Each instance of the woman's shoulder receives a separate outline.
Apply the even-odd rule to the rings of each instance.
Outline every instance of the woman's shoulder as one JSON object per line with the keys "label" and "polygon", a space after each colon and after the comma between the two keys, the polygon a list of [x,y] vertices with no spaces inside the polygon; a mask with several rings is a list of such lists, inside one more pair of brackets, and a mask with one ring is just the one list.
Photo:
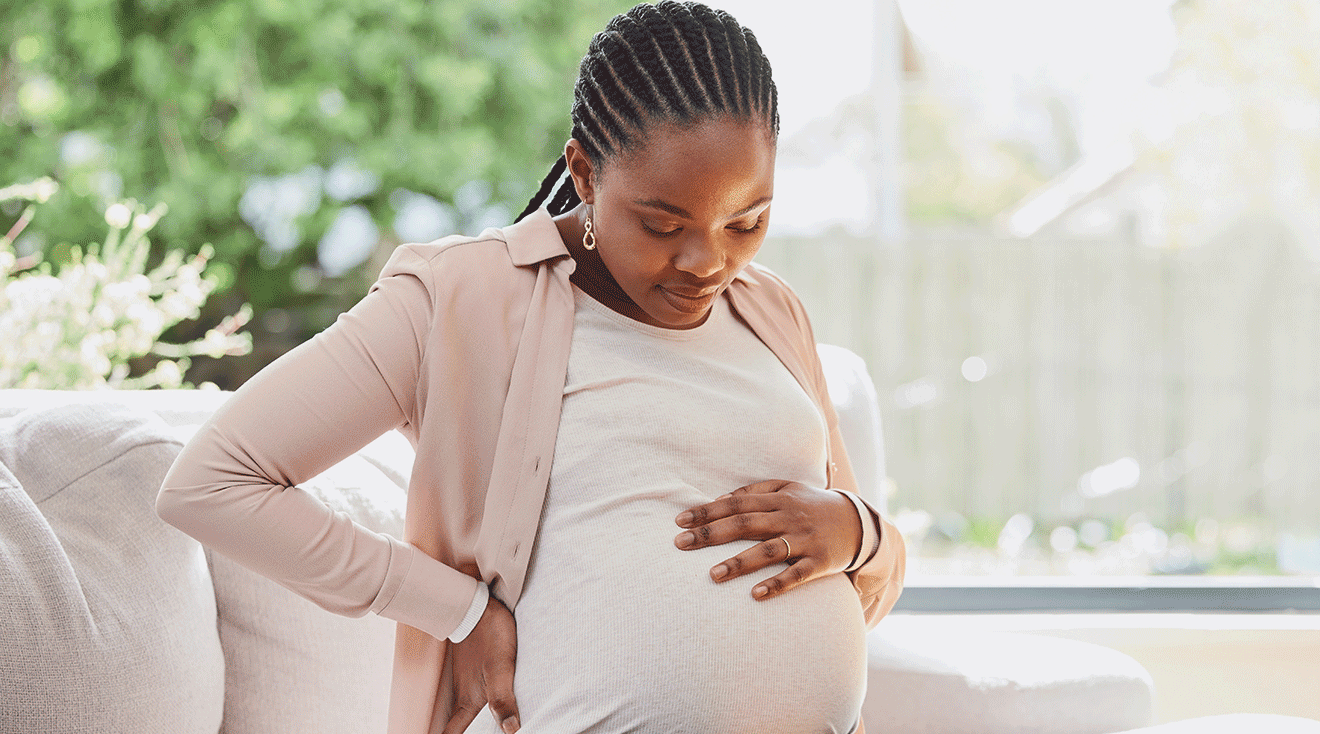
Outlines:
{"label": "woman's shoulder", "polygon": [[397,246],[381,272],[381,277],[398,274],[431,275],[440,270],[457,268],[496,271],[510,267],[512,262],[508,255],[507,242],[499,229],[487,229],[477,236],[452,235],[423,243],[406,243]]}
{"label": "woman's shoulder", "polygon": [[799,298],[787,281],[768,267],[756,262],[750,262],[736,278],[734,282],[745,297],[759,302],[770,307],[784,310],[789,313],[796,319],[805,317],[805,311]]}
{"label": "woman's shoulder", "polygon": [[569,256],[555,225],[545,210],[541,210],[504,228],[491,227],[474,236],[452,235],[424,243],[411,243],[398,246],[380,274],[381,278],[399,274],[411,274],[439,287],[475,287],[486,291],[504,286],[517,289],[530,287],[535,281],[540,264]]}
{"label": "woman's shoulder", "polygon": [[535,279],[534,269],[518,267],[511,256],[507,239],[501,229],[490,228],[475,236],[453,235],[424,243],[408,243],[397,246],[380,272],[377,282],[396,276],[411,276],[421,281],[431,293],[475,290],[488,296],[495,295],[501,288],[517,290],[530,287]]}
{"label": "woman's shoulder", "polygon": [[791,292],[791,288],[783,278],[768,267],[756,261],[751,261],[736,278],[767,287],[783,290]]}

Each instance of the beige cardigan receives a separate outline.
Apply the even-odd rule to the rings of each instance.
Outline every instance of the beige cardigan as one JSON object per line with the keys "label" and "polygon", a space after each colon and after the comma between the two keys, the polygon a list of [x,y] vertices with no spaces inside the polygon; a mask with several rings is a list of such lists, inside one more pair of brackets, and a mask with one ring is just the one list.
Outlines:
{"label": "beige cardigan", "polygon": [[[453,697],[445,658],[449,636],[460,624],[482,579],[505,604],[516,609],[543,505],[557,430],[573,322],[572,261],[548,212],[542,209],[509,228],[397,248],[366,297],[329,328],[286,354],[244,384],[196,433],[167,475],[156,502],[160,517],[193,537],[330,611],[354,617],[373,612],[398,622],[388,730],[390,734],[437,733],[448,719]],[[856,490],[805,312],[785,283],[755,264],[738,276],[727,291],[733,310],[781,360],[821,407],[830,429],[830,486]],[[416,449],[402,540],[371,532],[297,487],[390,429],[398,428]],[[901,590],[905,552],[899,533],[872,508],[882,539],[874,559],[850,574],[871,627],[893,606]]]}

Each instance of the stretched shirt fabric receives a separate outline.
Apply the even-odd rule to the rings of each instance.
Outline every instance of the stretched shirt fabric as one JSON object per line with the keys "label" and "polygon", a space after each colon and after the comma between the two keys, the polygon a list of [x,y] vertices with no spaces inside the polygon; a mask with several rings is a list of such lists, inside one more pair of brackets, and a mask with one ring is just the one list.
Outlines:
{"label": "stretched shirt fabric", "polygon": [[[159,516],[198,540],[332,612],[356,617],[373,612],[397,621],[389,734],[424,734],[442,729],[452,710],[453,692],[446,661],[447,637],[459,628],[481,582],[513,609],[522,593],[547,489],[560,416],[575,311],[572,260],[551,217],[543,208],[509,228],[397,248],[366,297],[324,331],[290,351],[245,383],[193,436],[166,477],[156,502]],[[726,290],[732,311],[775,354],[821,409],[829,429],[827,486],[856,491],[805,312],[792,292],[772,273],[752,264]],[[392,428],[402,431],[417,451],[409,487],[403,540],[378,534],[352,522],[297,487]],[[901,591],[905,549],[897,530],[870,507],[881,536],[879,552],[849,575],[869,628],[892,607]]]}
{"label": "stretched shirt fabric", "polygon": [[[859,597],[844,574],[831,574],[764,602],[750,595],[754,583],[785,570],[782,562],[719,585],[710,579],[709,568],[758,542],[747,539],[686,552],[674,546],[676,514],[738,487],[771,478],[824,487],[828,428],[818,407],[773,353],[731,311],[725,298],[716,299],[707,321],[687,331],[652,327],[616,313],[575,288],[577,307],[559,430],[543,516],[517,612],[516,697],[524,730],[546,734],[681,732],[847,734],[856,726],[866,685],[866,629]],[[500,734],[489,710],[480,713],[466,734]]]}

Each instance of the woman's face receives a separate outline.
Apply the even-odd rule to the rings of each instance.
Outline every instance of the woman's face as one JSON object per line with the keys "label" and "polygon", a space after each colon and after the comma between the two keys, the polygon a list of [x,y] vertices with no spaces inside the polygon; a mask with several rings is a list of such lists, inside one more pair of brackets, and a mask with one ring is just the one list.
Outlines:
{"label": "woman's face", "polygon": [[766,233],[773,188],[775,145],[766,125],[757,120],[745,123],[722,116],[687,128],[656,123],[647,132],[644,144],[608,160],[588,177],[584,200],[590,208],[599,257],[611,277],[639,312],[628,314],[641,321],[666,328],[689,328],[702,324],[714,301],[758,252]]}

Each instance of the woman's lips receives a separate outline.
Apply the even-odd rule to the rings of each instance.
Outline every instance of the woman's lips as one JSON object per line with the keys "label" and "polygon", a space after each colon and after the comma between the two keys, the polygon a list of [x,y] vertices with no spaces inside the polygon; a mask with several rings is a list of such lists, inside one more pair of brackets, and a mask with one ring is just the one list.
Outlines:
{"label": "woman's lips", "polygon": [[671,306],[681,312],[692,314],[704,313],[709,307],[715,296],[718,292],[718,288],[714,288],[704,291],[678,292],[661,285],[659,288]]}

